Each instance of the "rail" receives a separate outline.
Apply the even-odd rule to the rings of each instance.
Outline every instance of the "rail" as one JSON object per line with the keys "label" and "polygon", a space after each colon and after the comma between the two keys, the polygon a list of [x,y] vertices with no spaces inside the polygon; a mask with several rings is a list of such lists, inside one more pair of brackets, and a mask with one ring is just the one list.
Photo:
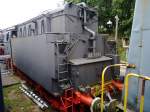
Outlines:
{"label": "rail", "polygon": [[103,69],[102,73],[101,77],[102,75],[101,80],[101,104],[100,102],[101,111],[99,112],[103,112],[104,108],[104,82],[105,84],[104,80],[105,82],[104,75],[105,77],[105,72],[110,68],[114,67],[127,66],[125,67],[135,68],[135,65],[131,64],[124,63],[126,64],[116,64],[107,66]]}
{"label": "rail", "polygon": [[150,80],[150,77],[146,76],[144,76],[132,73],[130,73],[126,75],[125,80],[125,89],[124,102],[124,112],[127,112],[127,105],[128,91],[128,81],[130,77],[136,77],[142,79],[142,90],[140,100],[140,112],[143,112],[144,108],[144,98],[145,86],[145,82],[146,80]]}

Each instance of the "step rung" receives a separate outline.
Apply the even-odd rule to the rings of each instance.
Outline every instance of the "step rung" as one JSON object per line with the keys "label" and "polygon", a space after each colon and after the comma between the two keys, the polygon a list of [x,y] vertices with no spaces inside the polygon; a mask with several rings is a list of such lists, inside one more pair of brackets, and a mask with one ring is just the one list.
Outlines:
{"label": "step rung", "polygon": [[73,106],[72,104],[68,106],[65,108],[69,108]]}
{"label": "step rung", "polygon": [[63,72],[59,72],[59,74],[68,73],[68,71],[61,71]]}
{"label": "step rung", "polygon": [[59,82],[67,81],[69,79],[60,79]]}
{"label": "step rung", "polygon": [[59,66],[68,65],[68,63],[64,63],[66,64],[58,64]]}
{"label": "step rung", "polygon": [[72,101],[73,98],[71,96],[70,98],[66,98],[67,101]]}
{"label": "step rung", "polygon": [[65,55],[59,55],[58,58],[64,58],[68,56]]}

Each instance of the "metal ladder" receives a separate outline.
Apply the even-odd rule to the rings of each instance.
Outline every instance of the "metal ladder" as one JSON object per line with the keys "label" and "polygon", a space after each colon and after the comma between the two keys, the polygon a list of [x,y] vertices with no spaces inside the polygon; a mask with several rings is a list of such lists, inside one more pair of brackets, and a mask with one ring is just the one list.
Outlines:
{"label": "metal ladder", "polygon": [[[56,58],[57,62],[57,66],[56,64],[57,68],[57,74],[58,82],[61,82],[69,80],[68,79],[67,75],[68,73],[68,59],[66,58],[68,58],[67,54],[63,54],[59,53],[59,44],[67,44],[65,45],[69,44],[65,42],[66,43],[62,42],[57,42],[56,44],[57,46],[57,51],[56,52],[57,56],[57,60]],[[66,62],[63,62],[63,60],[66,60]]]}
{"label": "metal ladder", "polygon": [[64,96],[62,97],[61,98],[62,103],[65,108],[65,111],[68,112],[73,112],[73,96],[74,98],[73,93],[73,88],[69,88],[64,91]]}
{"label": "metal ladder", "polygon": [[[66,78],[68,78],[64,75],[68,74],[68,63],[63,63],[65,64],[58,64],[58,80],[59,82],[67,80]],[[61,70],[61,68],[66,68],[63,70]]]}

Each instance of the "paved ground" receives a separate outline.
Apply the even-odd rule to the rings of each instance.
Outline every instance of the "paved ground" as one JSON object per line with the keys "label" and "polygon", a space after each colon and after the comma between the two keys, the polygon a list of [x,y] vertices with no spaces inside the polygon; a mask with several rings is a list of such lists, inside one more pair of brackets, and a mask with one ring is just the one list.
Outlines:
{"label": "paved ground", "polygon": [[2,62],[0,62],[1,73],[2,83],[3,87],[6,86],[8,86],[20,83],[19,77],[18,79],[15,75],[14,77],[12,70],[8,70],[6,69],[6,65]]}
{"label": "paved ground", "polygon": [[20,83],[20,82],[19,78],[10,73],[8,74],[2,75],[2,83],[3,87],[8,86],[14,85]]}

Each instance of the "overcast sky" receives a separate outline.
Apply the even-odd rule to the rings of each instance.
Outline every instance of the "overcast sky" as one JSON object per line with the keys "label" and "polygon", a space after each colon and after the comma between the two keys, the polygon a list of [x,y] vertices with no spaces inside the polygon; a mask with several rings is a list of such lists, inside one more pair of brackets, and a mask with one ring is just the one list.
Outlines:
{"label": "overcast sky", "polygon": [[25,21],[40,14],[44,11],[50,9],[55,9],[60,6],[63,2],[63,0],[0,0],[0,29],[6,28],[14,25]]}

